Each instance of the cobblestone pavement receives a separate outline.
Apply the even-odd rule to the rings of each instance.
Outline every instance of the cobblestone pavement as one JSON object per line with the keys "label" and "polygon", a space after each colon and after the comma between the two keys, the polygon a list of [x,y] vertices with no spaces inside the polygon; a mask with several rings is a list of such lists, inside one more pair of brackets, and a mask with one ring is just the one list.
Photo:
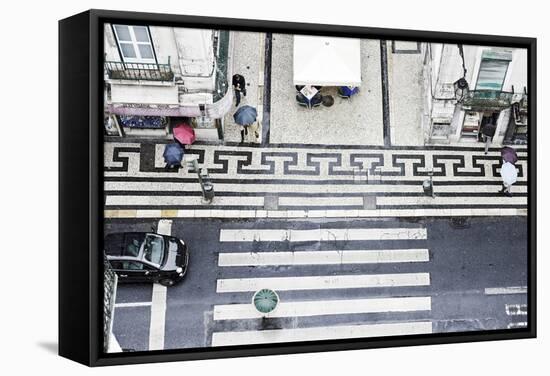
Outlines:
{"label": "cobblestone pavement", "polygon": [[[185,170],[165,170],[162,157],[164,143],[106,143],[104,149],[105,173],[105,216],[110,217],[296,217],[449,216],[495,215],[527,215],[527,157],[525,148],[518,149],[518,182],[512,187],[513,197],[507,197],[497,194],[501,186],[500,169],[500,149],[494,148],[485,156],[482,148],[460,148],[432,147],[428,149],[401,147],[392,148],[341,146],[330,147],[305,145],[272,144],[268,147],[195,144],[186,151],[186,159],[198,159],[199,165],[208,168],[217,195],[210,205],[203,203],[196,175]],[[425,196],[422,184],[432,170],[435,197]]]}
{"label": "cobblestone pavement", "polygon": [[383,145],[383,133],[380,64],[380,42],[376,40],[361,40],[361,61],[362,79],[361,92],[350,100],[342,99],[337,96],[335,88],[323,88],[321,92],[325,95],[332,95],[335,100],[334,106],[328,107],[321,106],[311,109],[304,108],[296,103],[296,91],[293,81],[293,35],[274,34],[272,43],[273,47],[271,85],[271,115],[270,142],[276,143],[333,144],[360,144]]}
{"label": "cobblestone pavement", "polygon": [[[234,32],[233,74],[237,73],[243,75],[246,81],[247,95],[242,97],[239,106],[248,105],[256,108],[258,112],[257,124],[261,124],[262,120],[262,113],[263,67],[265,34],[256,32]],[[225,117],[224,122],[225,123],[224,134],[225,141],[234,142],[240,142],[242,127],[234,122],[233,115],[237,109],[234,99],[232,108]],[[248,137],[245,141],[250,142],[261,142],[260,138],[255,138],[253,132],[249,132]],[[257,131],[261,133],[261,125]]]}
{"label": "cobblestone pavement", "polygon": [[403,145],[416,146],[424,144],[424,136],[422,128],[423,100],[423,69],[424,55],[421,50],[420,43],[415,42],[387,41],[388,61],[388,77],[390,133],[392,145]]}

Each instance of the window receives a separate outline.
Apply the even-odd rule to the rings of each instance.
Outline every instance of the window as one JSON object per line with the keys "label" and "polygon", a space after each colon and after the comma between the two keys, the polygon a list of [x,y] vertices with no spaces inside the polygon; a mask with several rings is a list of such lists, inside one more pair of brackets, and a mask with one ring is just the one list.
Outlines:
{"label": "window", "polygon": [[157,265],[161,265],[164,257],[164,241],[162,237],[157,235],[147,234],[144,245],[144,259],[152,263]]}
{"label": "window", "polygon": [[509,63],[509,61],[505,60],[482,59],[480,66],[479,74],[476,85],[476,90],[488,90],[501,91],[504,83],[505,78]]}
{"label": "window", "polygon": [[122,56],[124,62],[147,63],[156,63],[148,28],[143,26],[114,25],[115,34]]}
{"label": "window", "polygon": [[124,261],[122,262],[123,266],[123,269],[126,270],[142,270],[146,269],[143,263],[135,261]]}

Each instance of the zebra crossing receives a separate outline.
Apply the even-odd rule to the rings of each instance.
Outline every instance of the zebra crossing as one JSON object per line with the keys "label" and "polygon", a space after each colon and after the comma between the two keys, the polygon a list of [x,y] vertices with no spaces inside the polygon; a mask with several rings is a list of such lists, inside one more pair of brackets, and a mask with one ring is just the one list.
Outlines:
{"label": "zebra crossing", "polygon": [[[425,266],[430,260],[429,250],[425,247],[428,233],[424,227],[399,227],[387,228],[328,228],[322,229],[220,228],[218,266],[221,271],[216,283],[216,293],[222,297],[230,295],[229,301],[213,306],[213,319],[216,325],[211,338],[211,346],[221,346],[306,341],[432,333],[430,283],[430,274]],[[276,309],[265,318],[252,306],[251,299],[255,291],[268,287],[277,292],[281,299]],[[414,264],[418,271],[395,272],[406,264]],[[414,248],[396,248],[404,242],[419,245]],[[384,266],[395,268],[391,273],[378,269]],[[339,249],[318,250],[337,246],[342,245]],[[282,266],[286,272],[279,273]],[[305,243],[307,250],[301,250]]]}
{"label": "zebra crossing", "polygon": [[[513,187],[513,198],[497,194],[501,186],[499,149],[493,148],[484,156],[482,148],[406,148],[384,149],[357,146],[323,147],[292,145],[271,145],[267,147],[197,144],[186,150],[186,159],[196,159],[200,168],[206,168],[214,185],[215,197],[211,204],[204,204],[196,174],[185,169],[165,170],[162,155],[164,144],[106,142],[104,149],[104,173],[105,217],[158,218],[182,217],[243,218],[293,218],[316,217],[338,218],[355,217],[480,216],[510,216],[527,214],[527,155],[525,149],[518,149],[518,181]],[[429,175],[433,175],[435,197],[425,195],[423,186]]]}

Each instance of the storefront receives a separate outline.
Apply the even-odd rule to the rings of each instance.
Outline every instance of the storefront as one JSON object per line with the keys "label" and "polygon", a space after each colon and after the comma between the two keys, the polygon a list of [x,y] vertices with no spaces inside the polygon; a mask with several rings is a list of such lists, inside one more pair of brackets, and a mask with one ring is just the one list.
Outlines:
{"label": "storefront", "polygon": [[230,109],[232,102],[232,93],[228,79],[231,75],[231,40],[229,31],[125,25],[114,25],[105,26],[105,108],[104,127],[106,136],[119,137],[171,138],[172,129],[184,120],[194,128],[198,140],[218,141],[223,138],[223,118]]}

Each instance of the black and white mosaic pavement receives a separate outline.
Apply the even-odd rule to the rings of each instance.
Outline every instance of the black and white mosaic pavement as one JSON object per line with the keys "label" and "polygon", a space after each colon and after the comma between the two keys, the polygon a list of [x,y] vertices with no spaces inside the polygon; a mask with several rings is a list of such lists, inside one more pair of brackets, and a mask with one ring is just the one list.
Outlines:
{"label": "black and white mosaic pavement", "polygon": [[[266,147],[251,146],[196,144],[186,151],[186,158],[196,158],[200,167],[207,168],[215,188],[216,198],[210,206],[201,203],[201,193],[196,174],[183,169],[166,169],[162,155],[165,143],[104,143],[105,209],[145,209],[150,208],[175,209],[213,207],[228,209],[256,209],[265,207],[265,197],[278,197],[278,209],[338,208],[363,209],[370,205],[378,209],[403,208],[527,208],[527,160],[526,149],[518,149],[518,181],[512,188],[514,196],[510,198],[497,194],[501,186],[500,168],[501,162],[499,148],[492,148],[486,156],[480,147],[435,147],[427,148],[399,147],[388,148],[376,147],[325,146],[277,144]],[[426,196],[421,185],[432,173],[436,198]]]}

